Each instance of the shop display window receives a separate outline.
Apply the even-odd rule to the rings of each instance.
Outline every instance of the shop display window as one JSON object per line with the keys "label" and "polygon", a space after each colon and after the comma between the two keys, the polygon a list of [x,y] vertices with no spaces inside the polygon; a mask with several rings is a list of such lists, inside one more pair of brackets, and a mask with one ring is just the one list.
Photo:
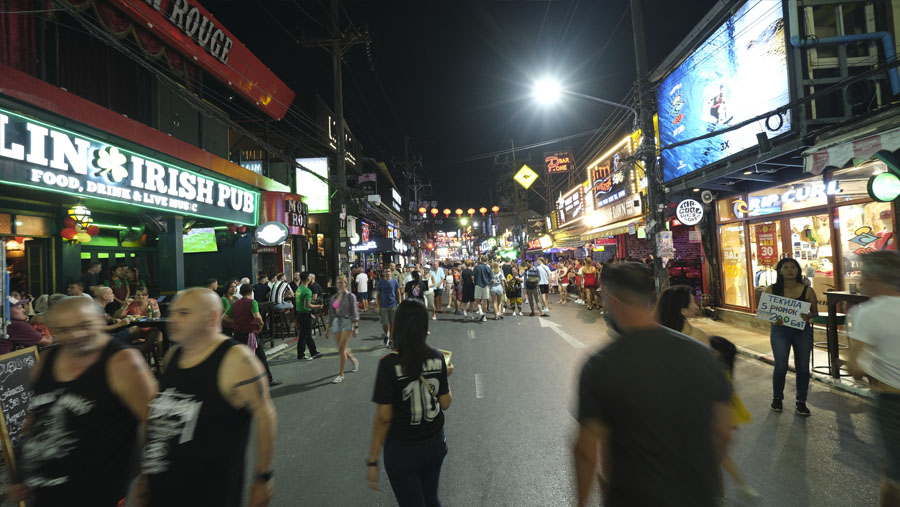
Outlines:
{"label": "shop display window", "polygon": [[804,209],[828,204],[828,195],[834,195],[839,187],[833,183],[827,186],[823,177],[817,176],[774,187],[758,192],[750,193],[747,200],[747,215],[751,217]]}
{"label": "shop display window", "polygon": [[719,234],[722,251],[722,256],[724,303],[728,305],[750,307],[750,295],[748,286],[746,250],[743,223],[719,226]]}
{"label": "shop display window", "polygon": [[873,251],[882,250],[897,250],[897,241],[892,218],[891,203],[871,202],[869,203],[837,207],[836,225],[840,232],[841,242],[842,262],[844,273],[844,285],[841,289],[853,292],[858,288],[860,276],[860,256]]}
{"label": "shop display window", "polygon": [[827,214],[822,214],[789,219],[791,255],[800,264],[802,272],[820,299],[819,312],[827,312],[827,308],[824,302],[824,291],[836,289],[831,231]]}
{"label": "shop display window", "polygon": [[21,236],[51,236],[51,228],[50,219],[43,217],[20,215],[15,215],[16,235]]}

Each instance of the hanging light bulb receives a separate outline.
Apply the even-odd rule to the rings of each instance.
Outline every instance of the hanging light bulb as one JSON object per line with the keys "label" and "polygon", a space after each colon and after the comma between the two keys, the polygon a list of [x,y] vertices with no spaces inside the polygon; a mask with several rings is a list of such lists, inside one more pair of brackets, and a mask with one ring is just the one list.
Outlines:
{"label": "hanging light bulb", "polygon": [[84,229],[86,229],[94,221],[91,217],[91,211],[86,206],[79,204],[68,210],[68,216],[74,220],[77,225]]}

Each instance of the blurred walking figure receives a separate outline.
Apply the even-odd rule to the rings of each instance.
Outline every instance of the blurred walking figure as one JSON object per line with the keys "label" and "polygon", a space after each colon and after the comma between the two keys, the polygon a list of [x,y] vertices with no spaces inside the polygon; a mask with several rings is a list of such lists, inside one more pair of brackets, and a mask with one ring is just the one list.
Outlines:
{"label": "blurred walking figure", "polygon": [[453,369],[445,363],[443,353],[427,345],[428,323],[428,311],[420,303],[408,301],[400,304],[395,317],[395,351],[383,357],[379,362],[372,402],[377,404],[372,440],[367,462],[367,476],[369,487],[378,492],[379,456],[383,447],[384,464],[393,492],[400,507],[439,507],[438,490],[441,467],[448,450],[444,433],[444,411],[448,409],[453,398],[447,380]]}
{"label": "blurred walking figure", "polygon": [[344,370],[348,358],[353,364],[353,372],[358,371],[359,362],[353,355],[349,348],[349,342],[352,337],[358,335],[359,312],[356,298],[349,290],[349,283],[346,276],[340,275],[336,280],[338,291],[328,306],[327,311],[325,336],[328,337],[330,331],[334,332],[335,337],[339,350],[339,373],[332,383],[341,383],[344,379]]}
{"label": "blurred walking figure", "polygon": [[66,297],[48,312],[48,324],[58,346],[45,350],[34,369],[32,384],[33,394],[19,455],[22,483],[11,485],[8,496],[17,502],[32,497],[36,506],[86,505],[102,507],[115,507],[125,498],[137,455],[137,428],[147,420],[148,405],[157,393],[157,386],[140,352],[113,339],[102,330],[106,324],[102,309],[87,297]]}
{"label": "blurred walking figure", "polygon": [[600,272],[595,265],[592,259],[588,258],[584,259],[583,277],[585,301],[588,310],[591,310],[600,306],[598,299],[597,289],[599,285],[600,276],[601,276]]}
{"label": "blurred walking figure", "polygon": [[810,375],[809,367],[813,344],[813,329],[810,321],[818,315],[816,291],[805,284],[800,264],[794,258],[782,258],[776,266],[777,275],[775,284],[768,286],[764,292],[810,303],[810,314],[800,314],[805,323],[803,330],[785,326],[780,319],[771,324],[770,338],[775,362],[773,377],[773,398],[771,409],[780,413],[783,409],[784,390],[790,352],[793,347],[796,376],[796,412],[802,416],[811,416],[806,404]]}
{"label": "blurred walking figure", "polygon": [[180,292],[171,305],[168,328],[172,341],[177,344],[168,354],[158,397],[151,402],[142,467],[142,476],[137,487],[137,505],[153,507],[199,505],[234,507],[242,505],[245,471],[245,454],[252,419],[256,428],[256,465],[249,503],[250,507],[263,507],[269,504],[274,488],[272,467],[277,425],[275,409],[270,398],[266,370],[250,349],[220,333],[221,306],[214,293],[201,287]]}
{"label": "blurred walking figure", "polygon": [[708,346],[710,345],[709,337],[700,329],[692,326],[689,319],[699,316],[699,308],[694,297],[692,287],[684,285],[676,285],[668,288],[661,294],[657,303],[655,312],[657,321],[664,326],[687,335]]}
{"label": "blurred walking figure", "polygon": [[[577,416],[580,426],[574,449],[578,507],[588,505],[599,468],[600,488],[606,507],[633,506],[673,506],[712,507],[717,505],[719,463],[731,434],[731,389],[721,369],[708,348],[658,324],[653,313],[653,280],[649,270],[640,263],[624,262],[604,269],[601,276],[602,297],[608,324],[618,338],[589,359],[581,372]],[[679,365],[677,375],[671,375],[672,364]]]}
{"label": "blurred walking figure", "polygon": [[900,254],[894,251],[878,251],[859,256],[862,262],[861,291],[872,299],[852,308],[848,316],[848,334],[852,340],[848,368],[855,378],[867,376],[876,398],[873,408],[873,415],[884,451],[885,463],[881,485],[881,507],[900,507],[900,341],[898,337],[900,322]]}

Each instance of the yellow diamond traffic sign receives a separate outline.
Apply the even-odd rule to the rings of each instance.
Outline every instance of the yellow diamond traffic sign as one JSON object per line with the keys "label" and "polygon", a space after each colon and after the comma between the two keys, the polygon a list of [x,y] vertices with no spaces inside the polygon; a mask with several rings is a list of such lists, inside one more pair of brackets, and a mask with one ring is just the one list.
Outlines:
{"label": "yellow diamond traffic sign", "polygon": [[527,189],[535,182],[538,176],[528,165],[523,165],[518,172],[514,175],[514,180]]}

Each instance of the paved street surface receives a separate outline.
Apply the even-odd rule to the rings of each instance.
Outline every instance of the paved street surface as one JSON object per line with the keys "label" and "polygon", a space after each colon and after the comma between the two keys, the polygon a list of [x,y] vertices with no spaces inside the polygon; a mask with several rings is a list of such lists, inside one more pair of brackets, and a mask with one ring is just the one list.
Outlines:
{"label": "paved street surface", "polygon": [[[566,306],[553,305],[550,318],[506,316],[501,322],[464,323],[461,316],[441,315],[431,326],[430,344],[453,351],[454,374],[449,379],[455,400],[446,414],[446,431],[450,451],[444,463],[440,494],[444,506],[565,506],[574,504],[570,452],[575,423],[572,413],[578,372],[587,356],[607,342],[605,327],[598,311],[589,312],[571,302]],[[313,362],[298,362],[293,349],[270,361],[276,376],[285,382],[271,391],[280,416],[276,460],[276,506],[395,506],[387,478],[382,469],[380,494],[367,489],[364,463],[370,442],[374,406],[370,401],[377,362],[384,354],[374,311],[364,315],[359,338],[351,342],[362,364],[359,373],[347,373],[343,384],[331,385],[338,368],[333,343],[316,338],[326,356]],[[789,411],[779,414],[769,411],[771,366],[742,358],[736,368],[737,391],[753,414],[754,421],[739,431],[731,454],[762,497],[755,503],[742,502],[727,483],[731,505],[790,506],[869,506],[877,504],[878,458],[865,401],[812,382],[809,404],[814,416],[806,420]],[[792,408],[794,379],[789,375],[786,408]],[[659,414],[661,424],[678,414]],[[671,364],[671,375],[678,375],[678,365]]]}

